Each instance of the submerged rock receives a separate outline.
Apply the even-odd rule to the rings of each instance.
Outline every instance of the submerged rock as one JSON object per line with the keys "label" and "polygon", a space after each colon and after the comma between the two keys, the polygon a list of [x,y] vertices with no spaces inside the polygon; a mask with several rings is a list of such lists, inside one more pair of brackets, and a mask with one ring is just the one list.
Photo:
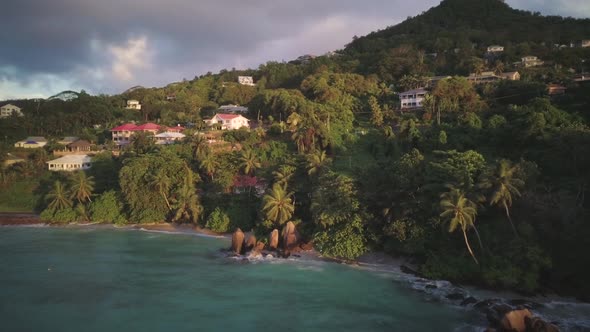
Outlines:
{"label": "submerged rock", "polygon": [[265,248],[265,244],[261,241],[258,241],[255,246],[253,250],[254,251],[261,253],[264,249]]}
{"label": "submerged rock", "polygon": [[524,299],[513,299],[507,302],[513,306],[520,306],[529,309],[538,309],[544,307],[543,304],[542,304]]}
{"label": "submerged rock", "polygon": [[470,296],[466,298],[460,303],[461,306],[465,306],[479,302],[478,301],[478,300],[472,296]]}
{"label": "submerged rock", "polygon": [[559,332],[559,328],[555,325],[551,323],[545,321],[538,317],[524,317],[525,321],[526,331],[535,332]]}
{"label": "submerged rock", "polygon": [[240,228],[237,228],[232,235],[232,241],[231,248],[230,250],[234,252],[236,254],[241,254],[242,250],[242,246],[244,241],[244,234]]}
{"label": "submerged rock", "polygon": [[465,296],[463,294],[459,293],[453,293],[446,295],[446,298],[450,300],[464,300]]}
{"label": "submerged rock", "polygon": [[269,246],[270,250],[275,250],[278,248],[279,242],[279,231],[276,229],[275,229],[270,233],[269,238]]}

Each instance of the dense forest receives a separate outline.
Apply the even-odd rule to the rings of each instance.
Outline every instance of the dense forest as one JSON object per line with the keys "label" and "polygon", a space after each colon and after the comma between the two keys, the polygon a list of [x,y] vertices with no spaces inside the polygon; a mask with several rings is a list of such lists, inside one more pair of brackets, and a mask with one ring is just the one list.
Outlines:
{"label": "dense forest", "polygon": [[[326,256],[353,259],[368,251],[380,251],[412,258],[423,276],[527,293],[553,291],[590,300],[590,258],[584,254],[590,243],[589,205],[590,161],[590,86],[573,81],[574,75],[587,71],[590,48],[569,47],[570,42],[590,38],[590,20],[542,16],[512,9],[499,0],[445,0],[437,7],[400,24],[354,40],[343,50],[305,62],[270,62],[251,70],[223,70],[159,88],[135,88],[114,96],[92,96],[84,92],[42,100],[7,100],[23,109],[24,116],[0,119],[1,159],[9,153],[25,157],[26,161],[0,170],[0,209],[33,209],[50,222],[79,222],[138,223],[162,221],[198,224],[218,232],[229,232],[237,227],[264,236],[292,220],[305,239]],[[128,121],[151,121],[170,126],[181,124],[189,127],[185,142],[160,147],[141,134],[118,156],[113,156],[110,128]],[[102,146],[89,171],[66,174],[46,171],[46,164],[60,137],[74,135]],[[212,116],[221,104],[247,105],[254,128],[223,132],[223,146],[210,145],[203,135],[202,119]],[[422,110],[399,111],[398,92],[421,86],[433,75],[453,75],[432,88]],[[474,85],[461,76],[482,70],[521,72],[521,80]],[[13,148],[14,142],[30,135],[52,138],[46,147],[32,152]],[[534,55],[546,61],[544,66],[529,68],[512,68],[523,55]],[[558,83],[568,88],[565,96],[548,96],[547,83]],[[484,54],[491,43],[505,46],[505,53],[490,59]],[[123,109],[128,98],[141,101],[141,111]],[[238,85],[238,75],[253,76],[257,86]]]}

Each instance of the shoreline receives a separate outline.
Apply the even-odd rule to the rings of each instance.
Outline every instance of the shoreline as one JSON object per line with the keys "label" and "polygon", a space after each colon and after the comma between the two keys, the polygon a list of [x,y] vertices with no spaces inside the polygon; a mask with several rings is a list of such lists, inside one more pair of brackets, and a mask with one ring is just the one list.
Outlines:
{"label": "shoreline", "polygon": [[[435,289],[432,285],[447,284],[468,296],[474,293],[485,294],[489,297],[497,296],[508,299],[522,298],[540,302],[563,301],[570,303],[590,304],[589,302],[567,296],[562,296],[556,293],[520,294],[514,290],[504,289],[490,289],[476,285],[455,283],[447,280],[426,278],[419,273],[417,268],[408,257],[394,257],[382,252],[369,252],[352,261],[343,259],[323,256],[314,249],[294,253],[291,257],[303,261],[312,261],[342,264],[355,268],[359,268],[377,272],[391,273],[402,276],[408,281],[417,283],[425,287],[412,287],[415,291],[422,291]],[[232,233],[217,233],[201,227],[188,224],[156,223],[118,225],[109,223],[95,223],[53,224],[42,222],[37,213],[3,212],[0,216],[0,226],[43,226],[59,228],[83,228],[92,227],[98,229],[131,230],[164,233],[174,235],[181,234],[203,236],[231,240]],[[249,260],[248,255],[241,255],[243,259]]]}

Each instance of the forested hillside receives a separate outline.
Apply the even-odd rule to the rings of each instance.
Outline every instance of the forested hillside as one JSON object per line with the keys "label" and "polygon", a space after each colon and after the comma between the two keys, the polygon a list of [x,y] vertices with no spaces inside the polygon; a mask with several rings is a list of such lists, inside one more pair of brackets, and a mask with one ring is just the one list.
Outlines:
{"label": "forested hillside", "polygon": [[[589,70],[590,48],[569,47],[570,42],[590,38],[590,20],[550,17],[514,10],[499,0],[444,0],[439,6],[400,24],[354,40],[343,50],[305,62],[270,62],[250,70],[224,70],[158,88],[135,88],[117,96],[93,96],[83,93],[70,100],[18,100],[10,102],[23,108],[24,116],[0,120],[3,159],[7,151],[24,157],[26,162],[1,169],[2,196],[31,186],[31,179],[39,179],[30,191],[37,211],[50,222],[94,221],[124,223],[163,221],[194,223],[222,232],[240,227],[263,236],[293,220],[304,239],[325,255],[353,259],[370,250],[411,257],[423,276],[529,293],[552,291],[589,299],[590,257],[584,254],[590,246],[590,84],[575,79]],[[90,171],[73,176],[46,171],[45,163],[56,146],[55,140],[70,135],[83,137],[107,150],[97,155]],[[119,156],[112,156],[111,127],[130,121],[189,126],[185,142],[159,147],[146,135],[137,135]],[[201,120],[212,116],[221,105],[230,103],[248,106],[252,128],[221,132],[206,128]],[[400,111],[399,91],[425,86],[431,75],[453,75],[431,87],[422,108]],[[487,71],[520,73],[521,80],[502,79],[485,84],[466,80],[466,74]],[[12,147],[14,142],[30,135],[45,135],[52,140],[48,146],[33,153]],[[527,54],[545,60],[542,65],[524,68],[514,63]],[[136,99],[143,105],[140,111],[123,109],[127,99]],[[252,75],[257,86],[238,85],[238,75]],[[493,43],[504,46],[503,54],[486,55],[486,48]],[[565,95],[549,95],[548,82],[564,88]],[[210,144],[200,134],[222,140],[221,148]]]}

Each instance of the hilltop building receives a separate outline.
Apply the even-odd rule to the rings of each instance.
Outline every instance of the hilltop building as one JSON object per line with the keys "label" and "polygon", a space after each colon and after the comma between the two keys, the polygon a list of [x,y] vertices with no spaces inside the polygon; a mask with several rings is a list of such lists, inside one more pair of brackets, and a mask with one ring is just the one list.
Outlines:
{"label": "hilltop building", "polygon": [[67,155],[54,160],[52,160],[47,162],[49,171],[70,171],[85,170],[91,168],[91,158],[87,155]]}
{"label": "hilltop building", "polygon": [[537,56],[526,56],[521,58],[521,66],[526,68],[531,67],[543,65],[544,62],[536,57]]}
{"label": "hilltop building", "polygon": [[233,114],[238,113],[246,113],[248,112],[248,108],[247,107],[236,105],[231,104],[227,105],[223,105],[220,107],[219,107],[218,111],[224,113],[229,113]]}
{"label": "hilltop building", "polygon": [[255,84],[252,76],[238,76],[238,83],[242,85],[253,86],[255,86]]}
{"label": "hilltop building", "polygon": [[32,136],[34,137],[28,137],[24,140],[19,141],[14,144],[15,147],[26,148],[40,148],[45,146],[48,142],[44,137],[36,137]]}
{"label": "hilltop building", "polygon": [[125,109],[140,110],[141,110],[141,105],[139,101],[137,100],[127,100]]}
{"label": "hilltop building", "polygon": [[422,88],[418,88],[420,89],[415,89],[400,93],[399,92],[399,96],[401,103],[401,110],[405,110],[412,109],[422,108],[422,102],[424,101],[425,97],[428,92]]}
{"label": "hilltop building", "polygon": [[19,116],[23,116],[24,115],[21,110],[21,108],[12,104],[7,104],[1,107],[0,108],[0,118],[4,118],[9,117],[13,115]]}
{"label": "hilltop building", "polygon": [[221,125],[221,130],[235,130],[240,128],[245,127],[249,128],[249,120],[241,115],[231,114],[225,114],[217,113],[213,118],[209,120],[204,121],[210,126],[217,125]]}

